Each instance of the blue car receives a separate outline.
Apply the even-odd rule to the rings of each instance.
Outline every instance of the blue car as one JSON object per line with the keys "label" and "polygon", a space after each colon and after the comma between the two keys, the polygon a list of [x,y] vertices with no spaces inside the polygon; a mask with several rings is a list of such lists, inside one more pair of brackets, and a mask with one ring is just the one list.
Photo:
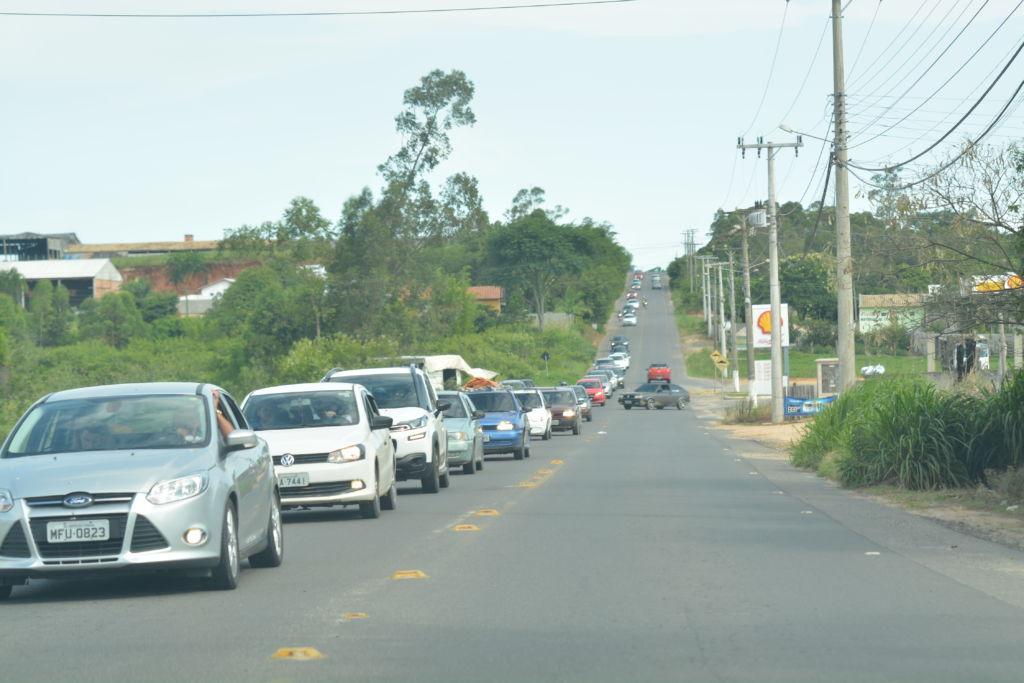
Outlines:
{"label": "blue car", "polygon": [[475,409],[485,414],[480,420],[485,438],[484,443],[484,454],[512,453],[514,458],[518,460],[529,457],[529,427],[525,411],[511,390],[484,390],[470,393],[469,397]]}

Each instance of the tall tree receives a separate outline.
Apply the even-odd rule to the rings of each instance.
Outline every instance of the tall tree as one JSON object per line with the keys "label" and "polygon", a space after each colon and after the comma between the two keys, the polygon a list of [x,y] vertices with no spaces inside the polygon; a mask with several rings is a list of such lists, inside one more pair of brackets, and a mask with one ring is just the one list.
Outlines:
{"label": "tall tree", "polygon": [[132,295],[126,292],[117,292],[106,295],[100,299],[88,299],[82,304],[79,330],[83,338],[99,339],[116,348],[124,348],[133,339],[143,336],[146,330],[144,321]]}
{"label": "tall tree", "polygon": [[47,280],[41,280],[33,287],[29,304],[29,310],[30,328],[35,342],[43,347],[52,345],[49,338],[54,312],[54,296],[52,284]]}

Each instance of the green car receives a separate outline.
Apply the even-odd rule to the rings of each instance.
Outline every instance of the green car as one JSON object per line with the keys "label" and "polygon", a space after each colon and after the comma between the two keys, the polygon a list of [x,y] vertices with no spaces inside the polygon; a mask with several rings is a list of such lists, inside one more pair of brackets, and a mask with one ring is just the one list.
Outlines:
{"label": "green car", "polygon": [[484,442],[487,438],[480,424],[480,419],[484,416],[483,412],[475,410],[467,395],[460,391],[438,391],[438,398],[450,402],[450,406],[444,412],[444,421],[448,436],[448,462],[450,467],[462,466],[464,474],[472,474],[483,469],[484,463]]}

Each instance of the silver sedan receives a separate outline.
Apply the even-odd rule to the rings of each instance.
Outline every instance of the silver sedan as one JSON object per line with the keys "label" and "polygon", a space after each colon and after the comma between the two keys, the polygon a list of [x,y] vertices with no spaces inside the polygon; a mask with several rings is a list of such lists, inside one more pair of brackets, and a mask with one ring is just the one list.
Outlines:
{"label": "silver sedan", "polygon": [[251,566],[279,566],[283,556],[283,538],[278,493],[268,446],[250,430],[232,398],[211,385],[191,383],[147,383],[84,388],[50,394],[31,407],[14,428],[0,451],[0,599],[31,577],[75,577],[89,574],[151,570],[182,570],[208,576],[215,587],[229,590],[236,586],[241,561],[248,556]]}

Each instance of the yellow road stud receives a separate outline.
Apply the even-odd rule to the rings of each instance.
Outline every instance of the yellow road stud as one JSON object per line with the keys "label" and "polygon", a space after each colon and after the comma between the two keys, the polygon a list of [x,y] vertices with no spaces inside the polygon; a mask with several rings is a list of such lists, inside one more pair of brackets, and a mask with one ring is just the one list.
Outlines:
{"label": "yellow road stud", "polygon": [[475,516],[488,517],[495,517],[500,516],[501,513],[495,509],[482,509],[475,512]]}
{"label": "yellow road stud", "polygon": [[278,659],[300,661],[321,659],[325,656],[315,648],[309,647],[296,647],[294,648],[280,648],[272,655],[272,659]]}
{"label": "yellow road stud", "polygon": [[364,612],[346,612],[341,615],[343,620],[348,621],[364,619],[367,619],[369,615]]}
{"label": "yellow road stud", "polygon": [[564,464],[564,460],[558,459],[554,459],[550,461],[550,464],[555,465],[560,465]]}
{"label": "yellow road stud", "polygon": [[539,469],[536,474],[538,475],[542,475],[547,476],[553,474],[554,470],[553,470],[545,468],[543,469]]}
{"label": "yellow road stud", "polygon": [[423,579],[428,578],[424,572],[420,570],[398,570],[393,573],[392,578],[394,580],[400,580]]}
{"label": "yellow road stud", "polygon": [[515,486],[522,488],[533,488],[537,486],[536,482],[530,481],[521,481]]}
{"label": "yellow road stud", "polygon": [[454,531],[458,532],[479,531],[480,529],[477,525],[473,524],[458,524],[453,527]]}

